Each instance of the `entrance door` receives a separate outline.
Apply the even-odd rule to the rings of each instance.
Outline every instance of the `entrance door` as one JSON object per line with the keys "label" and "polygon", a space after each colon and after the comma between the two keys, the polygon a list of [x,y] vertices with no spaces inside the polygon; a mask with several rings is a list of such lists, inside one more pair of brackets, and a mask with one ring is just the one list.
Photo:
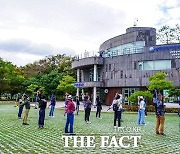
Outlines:
{"label": "entrance door", "polygon": [[122,94],[124,99],[124,103],[125,105],[129,105],[128,97],[132,96],[130,95],[137,91],[139,91],[139,88],[122,88]]}

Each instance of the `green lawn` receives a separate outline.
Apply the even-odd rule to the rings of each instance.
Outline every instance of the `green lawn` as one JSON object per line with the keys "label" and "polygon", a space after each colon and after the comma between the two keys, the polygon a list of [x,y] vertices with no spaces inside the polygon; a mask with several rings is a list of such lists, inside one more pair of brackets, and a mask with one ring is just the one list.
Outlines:
{"label": "green lawn", "polygon": [[[64,134],[64,130],[65,118],[63,114],[63,110],[56,109],[54,118],[48,118],[49,109],[46,110],[45,128],[40,130],[37,125],[38,117],[38,110],[31,108],[29,115],[28,123],[31,125],[27,126],[22,125],[22,120],[17,119],[18,108],[14,107],[13,108],[13,104],[0,104],[0,153],[66,153],[130,153],[174,153],[180,153],[180,134],[178,126],[179,123],[177,114],[166,114],[165,128],[165,132],[166,136],[156,136],[154,131],[155,125],[155,116],[150,114],[145,118],[147,125],[140,127],[141,131],[140,130],[141,139],[138,143],[139,147],[135,148],[130,147],[129,149],[123,148],[100,148],[100,136],[115,136],[118,138],[125,135],[136,135],[136,134],[125,132],[121,133],[113,130],[113,113],[102,113],[102,119],[95,119],[95,112],[91,112],[91,124],[86,124],[84,121],[84,112],[80,112],[78,116],[75,116],[75,122],[74,129],[77,135],[90,136],[95,136],[95,141],[96,145],[95,148],[64,148],[64,142],[61,138]],[[124,122],[122,124],[123,127],[137,127],[136,122],[137,114],[123,113],[123,118]],[[71,147],[73,142],[69,142]],[[126,141],[125,144],[130,143]]]}

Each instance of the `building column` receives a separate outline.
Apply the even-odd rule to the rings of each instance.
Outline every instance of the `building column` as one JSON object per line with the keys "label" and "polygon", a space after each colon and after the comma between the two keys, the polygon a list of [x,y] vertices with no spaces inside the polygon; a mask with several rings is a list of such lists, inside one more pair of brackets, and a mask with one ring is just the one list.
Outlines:
{"label": "building column", "polygon": [[81,82],[84,82],[84,72],[85,71],[81,70]]}
{"label": "building column", "polygon": [[96,100],[97,94],[96,95],[97,89],[95,86],[93,89],[93,103],[94,107],[96,104]]}
{"label": "building column", "polygon": [[[97,93],[96,95],[97,91],[97,88],[95,87],[93,87],[93,105],[96,105],[96,101]],[[94,65],[94,80],[92,81],[96,82],[97,80],[97,65]]]}
{"label": "building column", "polygon": [[97,65],[94,65],[94,81],[97,81]]}
{"label": "building column", "polygon": [[[80,69],[77,69],[77,81],[79,84],[80,80]],[[79,98],[79,87],[77,87],[76,97],[77,95]]]}

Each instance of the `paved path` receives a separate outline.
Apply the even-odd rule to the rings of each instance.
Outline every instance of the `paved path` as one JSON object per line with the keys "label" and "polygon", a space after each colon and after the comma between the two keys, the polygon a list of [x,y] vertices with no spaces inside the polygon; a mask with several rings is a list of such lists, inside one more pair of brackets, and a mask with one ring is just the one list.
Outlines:
{"label": "paved path", "polygon": [[[179,108],[180,106],[176,103],[165,103],[167,109],[168,108]],[[56,108],[63,108],[64,106],[64,102],[62,101],[58,101],[56,104]],[[106,112],[109,107],[110,106],[102,105],[102,111]],[[80,110],[84,110],[84,108],[82,102],[80,102]],[[91,111],[92,109],[92,111],[96,111],[96,108],[92,107]],[[112,109],[109,111],[114,111]],[[48,103],[49,105],[49,102]]]}

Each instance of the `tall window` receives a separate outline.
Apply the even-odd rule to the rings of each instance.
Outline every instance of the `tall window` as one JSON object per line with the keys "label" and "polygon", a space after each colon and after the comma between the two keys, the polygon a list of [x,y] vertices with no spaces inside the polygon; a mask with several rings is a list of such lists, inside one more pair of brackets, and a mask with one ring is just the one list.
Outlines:
{"label": "tall window", "polygon": [[171,60],[157,60],[155,61],[147,61],[139,62],[139,70],[160,70],[171,69]]}
{"label": "tall window", "polygon": [[89,72],[89,80],[90,82],[94,81],[94,69],[90,69]]}

